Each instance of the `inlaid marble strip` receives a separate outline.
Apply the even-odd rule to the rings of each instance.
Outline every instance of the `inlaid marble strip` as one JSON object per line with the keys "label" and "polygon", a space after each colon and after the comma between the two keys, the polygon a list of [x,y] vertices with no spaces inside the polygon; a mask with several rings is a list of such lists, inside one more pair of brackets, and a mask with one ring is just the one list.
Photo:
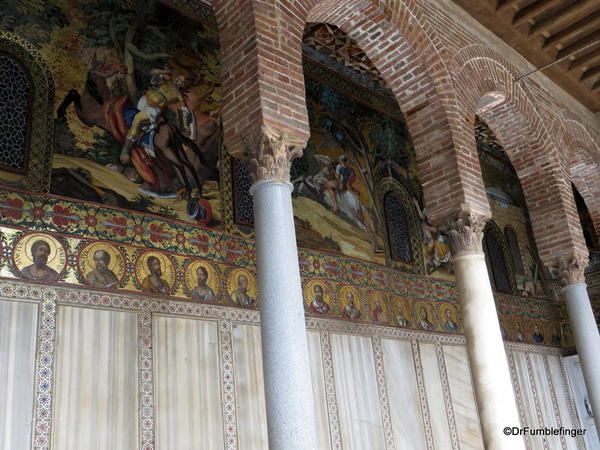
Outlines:
{"label": "inlaid marble strip", "polygon": [[[544,422],[537,391],[532,368],[531,361],[528,353],[525,353],[524,356],[526,363],[528,373],[528,377],[530,381],[532,394],[533,396],[538,422],[541,426],[544,426]],[[542,441],[543,443],[544,449],[548,450],[549,448],[548,442],[545,436],[541,436]],[[540,437],[536,436],[535,438],[537,439]]]}
{"label": "inlaid marble strip", "polygon": [[52,408],[55,352],[56,348],[56,303],[52,300],[43,300],[41,306],[37,348],[36,391],[34,405],[35,412],[33,425],[34,435],[33,441],[35,450],[50,449],[50,439],[52,428]]}
{"label": "inlaid marble strip", "polygon": [[154,450],[154,407],[153,400],[154,396],[153,387],[153,366],[152,343],[152,315],[148,312],[143,312],[138,315],[138,354],[139,362],[139,416],[140,444],[142,450]]}
{"label": "inlaid marble strip", "polygon": [[[559,356],[560,376],[562,383],[563,392],[568,405],[570,419],[573,428],[582,428],[576,411],[575,403],[572,397],[567,376],[563,358]],[[577,436],[577,448],[582,450],[585,449],[585,444],[584,440],[582,436]]]}
{"label": "inlaid marble strip", "polygon": [[381,344],[381,340],[379,336],[375,335],[372,338],[372,344],[376,373],[383,428],[384,432],[386,449],[391,450],[395,449],[389,402],[387,391],[383,355]]}
{"label": "inlaid marble strip", "polygon": [[238,446],[238,441],[236,415],[236,402],[235,383],[233,365],[232,330],[232,325],[230,321],[226,320],[220,320],[220,341],[221,345],[220,360],[222,385],[223,413],[223,419],[225,442],[227,450],[237,450]]}
{"label": "inlaid marble strip", "polygon": [[460,448],[454,413],[453,404],[449,384],[443,347],[440,343],[436,343],[435,347],[440,377],[444,398],[446,412],[453,450],[458,450]]}
{"label": "inlaid marble strip", "polygon": [[[510,368],[511,375],[513,386],[513,388],[517,402],[518,410],[520,418],[521,426],[525,426],[527,422],[523,402],[522,395],[518,381],[517,372],[513,351],[507,349],[507,356]],[[531,450],[530,435],[525,435],[524,439],[527,450]]]}
{"label": "inlaid marble strip", "polygon": [[420,400],[421,410],[424,426],[426,437],[427,446],[428,450],[435,450],[431,421],[424,380],[422,363],[421,361],[419,345],[418,341],[412,340],[411,342],[418,389]]}
{"label": "inlaid marble strip", "polygon": [[32,430],[31,425],[33,409],[37,332],[39,317],[39,305],[35,303],[0,300],[0,450],[12,450],[18,448],[31,448]]}
{"label": "inlaid marble strip", "polygon": [[[558,407],[558,402],[554,388],[554,386],[551,375],[547,356],[543,354],[542,358],[545,371],[546,377],[552,401],[552,404],[556,421],[558,427],[562,427],[563,423],[561,417]],[[560,436],[561,445],[563,449],[567,449],[568,447],[564,436]]]}
{"label": "inlaid marble strip", "polygon": [[332,448],[338,450],[342,448],[342,443],[339,419],[337,398],[335,386],[335,380],[333,370],[330,333],[327,331],[320,331],[322,358],[324,371],[325,383],[330,434],[331,438]]}

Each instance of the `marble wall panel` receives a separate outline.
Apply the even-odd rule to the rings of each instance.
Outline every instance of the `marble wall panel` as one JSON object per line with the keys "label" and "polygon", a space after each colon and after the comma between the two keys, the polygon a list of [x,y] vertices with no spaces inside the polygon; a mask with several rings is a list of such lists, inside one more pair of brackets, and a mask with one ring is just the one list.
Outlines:
{"label": "marble wall panel", "polygon": [[195,450],[200,448],[207,449],[222,449],[224,445],[223,422],[221,410],[221,384],[219,367],[219,344],[217,322],[194,319],[155,316],[153,321],[154,385],[156,436],[157,449]]}
{"label": "marble wall panel", "polygon": [[[561,373],[561,362],[559,356],[549,355],[547,357],[550,375],[556,396],[557,405],[562,426],[566,428],[574,428],[575,426],[572,421],[569,407],[570,401],[566,396],[564,388],[566,380],[563,380]],[[567,449],[572,450],[577,449],[577,439],[568,437],[566,436],[565,441]]]}
{"label": "marble wall panel", "polygon": [[461,449],[479,449],[483,448],[483,443],[480,425],[470,371],[466,349],[462,346],[452,345],[443,345],[444,357],[452,401],[452,406]]}
{"label": "marble wall panel", "polygon": [[336,390],[339,408],[339,415],[343,449],[348,450],[358,449],[363,450],[377,450],[385,448],[383,428],[371,339],[367,337],[342,334],[331,334],[332,355]]}
{"label": "marble wall panel", "polygon": [[422,416],[411,343],[404,340],[382,339],[382,345],[387,391],[390,408],[395,447],[399,449],[409,448],[415,450],[426,449],[426,438]]}
{"label": "marble wall panel", "polygon": [[264,393],[260,327],[252,325],[233,324],[232,330],[234,371],[236,403],[239,449],[268,449],[268,439],[266,423],[266,414]]}
{"label": "marble wall panel", "polygon": [[[539,428],[540,424],[536,408],[536,397],[534,394],[534,387],[532,384],[527,362],[527,354],[522,352],[514,351],[513,354],[515,362],[515,368],[518,382],[521,394],[521,399],[525,415],[525,422],[522,426],[527,426],[531,428]],[[526,439],[529,443],[532,450],[542,450],[545,448],[543,439],[538,437],[530,437]]]}
{"label": "marble wall panel", "polygon": [[[543,355],[530,352],[529,357],[532,367],[533,377],[532,382],[535,382],[536,391],[542,419],[542,423],[544,427],[560,427],[555,415],[553,398],[554,393],[550,385],[551,381],[548,380],[544,364]],[[558,450],[563,448],[560,436],[546,436],[548,448],[551,450]],[[533,439],[540,439],[536,435]]]}
{"label": "marble wall panel", "polygon": [[139,447],[138,428],[137,315],[129,312],[118,312],[61,306],[57,312],[57,349],[55,380],[55,394],[52,448],[56,450],[69,450],[92,449],[99,450],[132,449]]}
{"label": "marble wall panel", "polygon": [[321,350],[320,334],[315,331],[308,331],[308,337],[309,353],[313,394],[316,414],[317,430],[319,449],[331,449],[331,443],[327,402],[324,378],[324,373]]}
{"label": "marble wall panel", "polygon": [[32,412],[33,404],[36,337],[38,318],[38,305],[29,303],[6,301],[0,301],[0,450],[11,450],[19,448],[29,448],[31,441]]}
{"label": "marble wall panel", "polygon": [[434,443],[436,449],[449,449],[453,448],[451,440],[448,421],[442,388],[436,353],[435,344],[425,343],[420,343],[419,345],[428,404],[430,413]]}

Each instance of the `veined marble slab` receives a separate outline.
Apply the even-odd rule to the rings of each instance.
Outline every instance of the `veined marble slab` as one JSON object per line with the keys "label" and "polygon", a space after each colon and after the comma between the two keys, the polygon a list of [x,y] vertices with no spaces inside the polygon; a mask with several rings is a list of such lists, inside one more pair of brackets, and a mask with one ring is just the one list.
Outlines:
{"label": "veined marble slab", "polygon": [[452,449],[452,444],[442,388],[436,353],[435,344],[421,343],[419,345],[425,385],[430,414],[434,444],[436,449]]}
{"label": "veined marble slab", "polygon": [[[521,394],[521,398],[525,414],[525,422],[522,426],[527,426],[531,428],[540,428],[540,423],[537,416],[535,400],[532,387],[532,381],[528,371],[527,362],[527,356],[525,353],[514,351],[513,354],[515,362],[515,368]],[[542,438],[538,436],[534,437],[531,436],[526,439],[530,444],[532,450],[544,450],[544,443]]]}
{"label": "veined marble slab", "polygon": [[[559,413],[562,426],[566,428],[575,428],[571,418],[568,401],[565,395],[563,381],[561,374],[561,364],[559,356],[547,355],[548,363],[552,382],[556,396]],[[577,438],[565,437],[565,442],[569,450],[573,450],[577,449]]]}
{"label": "veined marble slab", "polygon": [[60,306],[57,312],[57,334],[54,417],[52,448],[56,450],[74,450],[89,449],[100,450],[133,449],[139,447],[138,426],[137,315],[133,313]]}
{"label": "veined marble slab", "polygon": [[221,384],[219,366],[219,344],[217,322],[211,321],[161,316],[155,316],[153,323],[153,348],[156,443],[158,449],[196,450],[201,449],[220,449],[224,448],[223,416],[221,410]]}
{"label": "veined marble slab", "polygon": [[444,345],[443,350],[452,402],[454,416],[461,449],[483,449],[483,443],[480,425],[468,362],[468,356],[465,348],[457,345]]}
{"label": "veined marble slab", "polygon": [[268,437],[266,423],[266,413],[264,392],[260,329],[258,326],[233,324],[232,331],[234,370],[236,401],[238,440],[240,449],[268,449]]}
{"label": "veined marble slab", "polygon": [[382,339],[382,345],[387,391],[391,415],[392,426],[395,446],[399,449],[405,449],[418,450],[427,448],[426,438],[422,416],[414,364],[411,341],[402,340]]}
{"label": "veined marble slab", "polygon": [[331,342],[336,391],[338,400],[340,425],[343,448],[347,450],[380,450],[385,448],[383,429],[371,339],[369,337],[355,336],[335,333],[331,335]]}
{"label": "veined marble slab", "polygon": [[36,337],[38,318],[38,305],[31,303],[4,301],[0,301],[0,450],[12,450],[20,448],[30,448],[31,442],[32,411],[33,407]]}
{"label": "veined marble slab", "polygon": [[325,389],[324,374],[321,350],[320,333],[313,331],[307,331],[311,374],[314,402],[315,403],[317,432],[319,449],[331,449],[331,442],[329,424],[329,419],[327,405],[327,401]]}
{"label": "veined marble slab", "polygon": [[[529,356],[531,363],[533,374],[533,378],[532,382],[535,382],[537,396],[540,407],[542,418],[542,423],[544,427],[558,427],[560,426],[556,420],[552,395],[547,377],[542,354],[530,353]],[[549,450],[562,450],[561,440],[559,436],[546,436],[546,438]],[[540,439],[536,436],[531,438],[534,439]]]}

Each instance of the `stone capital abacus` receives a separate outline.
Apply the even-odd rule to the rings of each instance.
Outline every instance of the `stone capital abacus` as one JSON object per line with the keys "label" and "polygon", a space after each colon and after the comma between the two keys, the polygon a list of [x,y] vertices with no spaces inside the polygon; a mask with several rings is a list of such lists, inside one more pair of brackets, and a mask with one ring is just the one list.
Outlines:
{"label": "stone capital abacus", "polygon": [[563,256],[559,257],[550,265],[549,270],[552,276],[553,276],[559,280],[561,287],[563,287],[574,284],[586,284],[584,273],[585,268],[589,260],[587,256],[576,254],[568,257]]}
{"label": "stone capital abacus", "polygon": [[448,236],[451,253],[456,256],[463,252],[471,253],[476,252],[482,252],[482,243],[485,225],[489,219],[489,216],[468,211],[463,211],[458,214],[455,219],[446,221],[441,228],[442,232]]}
{"label": "stone capital abacus", "polygon": [[243,137],[240,143],[240,148],[235,151],[230,150],[230,154],[246,161],[248,166],[251,182],[254,183],[267,180],[285,183],[290,183],[290,170],[293,159],[301,156],[306,144],[306,139],[290,135],[287,131],[263,125],[258,131]]}

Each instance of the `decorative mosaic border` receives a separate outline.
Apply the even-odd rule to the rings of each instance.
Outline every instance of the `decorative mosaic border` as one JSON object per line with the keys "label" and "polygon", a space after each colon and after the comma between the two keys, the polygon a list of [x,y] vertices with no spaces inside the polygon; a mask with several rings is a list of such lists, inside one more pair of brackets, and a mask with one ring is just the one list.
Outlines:
{"label": "decorative mosaic border", "polygon": [[[28,229],[0,225],[0,278],[15,280],[22,276],[16,261],[27,249],[21,245],[28,236],[36,235],[44,239],[53,241],[64,262],[64,268],[55,267],[60,273],[58,282],[44,282],[44,285],[88,287],[85,271],[93,268],[85,266],[93,249],[105,248],[120,260],[119,286],[111,288],[93,287],[108,293],[143,293],[143,284],[139,274],[141,260],[155,254],[164,259],[164,273],[169,272],[169,295],[165,294],[165,298],[190,302],[199,302],[190,298],[192,288],[188,283],[191,264],[201,263],[212,271],[215,285],[216,301],[203,304],[219,304],[237,307],[230,297],[227,280],[240,270],[246,271],[247,278],[253,279],[254,270],[248,261],[254,260],[254,245],[247,241],[248,246],[238,246],[236,240],[228,241],[223,234],[220,241],[209,244],[210,239],[201,228],[194,232],[186,231],[178,235],[182,244],[189,238],[197,246],[200,241],[205,251],[192,258],[184,253],[165,250],[149,250],[143,246],[144,242],[115,244],[109,241],[76,237],[65,234],[32,231]],[[303,284],[318,282],[329,288],[331,311],[324,316],[349,321],[342,318],[342,307],[339,301],[342,289],[349,284],[356,291],[362,313],[361,319],[355,322],[374,324],[370,312],[372,295],[379,295],[387,312],[387,322],[380,325],[399,327],[395,321],[397,304],[402,304],[411,329],[415,330],[418,324],[417,309],[423,304],[430,312],[430,319],[436,328],[433,332],[443,332],[443,308],[450,307],[460,314],[454,295],[455,287],[429,279],[394,272],[391,279],[382,271],[370,272],[368,267],[351,264],[343,269],[353,281],[348,282],[327,280],[326,276],[302,275]],[[509,323],[511,319],[524,313],[533,316],[555,317],[558,306],[529,304],[526,299],[498,297],[498,309],[505,323]],[[557,329],[559,325],[552,320],[528,318],[522,320],[523,329],[528,330],[536,324],[543,330],[550,330],[550,325]],[[310,264],[327,272],[339,266],[335,258],[328,256],[326,260],[312,259]],[[150,237],[143,238],[152,242],[154,232],[160,235],[166,231],[161,224],[149,223],[146,228],[138,223],[134,228],[149,229]],[[9,202],[2,203],[2,193],[0,190],[0,212]],[[526,339],[534,344],[531,333],[525,332]],[[316,317],[321,315],[311,313],[306,305],[307,315]],[[33,214],[40,207],[34,206],[30,209]],[[63,215],[70,214],[63,209],[57,209]],[[457,316],[457,322],[462,328],[462,320]],[[117,219],[104,219],[111,223]],[[246,260],[246,265],[239,263]]]}
{"label": "decorative mosaic border", "polygon": [[451,393],[449,383],[443,347],[440,343],[436,343],[435,346],[436,355],[442,390],[444,397],[444,401],[451,441],[453,450],[459,450],[460,446],[454,413]]}
{"label": "decorative mosaic border", "polygon": [[[52,299],[42,297],[39,318],[39,327],[37,336],[36,377],[36,388],[34,404],[33,445],[34,450],[45,450],[50,448],[51,425],[54,381],[53,382],[56,339],[56,302]],[[33,296],[39,292],[32,291]],[[16,295],[19,290],[13,291]]]}
{"label": "decorative mosaic border", "polygon": [[419,341],[413,340],[411,342],[417,384],[421,409],[421,416],[423,420],[424,428],[426,437],[427,449],[431,450],[435,449],[429,408],[424,379],[423,368],[420,353]]}
{"label": "decorative mosaic border", "polygon": [[221,350],[222,397],[223,407],[223,420],[225,428],[225,445],[227,450],[237,450],[238,444],[236,413],[235,388],[233,361],[232,328],[232,324],[228,321],[220,321]]}
{"label": "decorative mosaic border", "polygon": [[[572,396],[566,371],[563,358],[559,358],[559,363],[560,367],[563,392],[567,401],[572,427],[577,428],[582,428],[577,414],[574,400]],[[585,445],[584,440],[582,436],[577,436],[577,448],[580,450],[585,450]]]}
{"label": "decorative mosaic border", "polygon": [[394,450],[395,448],[389,401],[387,391],[385,370],[380,336],[374,335],[371,340],[373,353],[379,398],[385,442],[385,446],[386,450]]}
{"label": "decorative mosaic border", "polygon": [[321,350],[324,373],[324,380],[325,386],[331,443],[334,450],[338,450],[342,449],[341,431],[339,421],[337,395],[335,387],[335,382],[333,370],[333,363],[332,358],[330,333],[327,331],[320,332]]}
{"label": "decorative mosaic border", "polygon": [[[552,379],[549,366],[547,355],[543,355],[543,360],[544,368],[551,396],[552,402],[556,423],[558,427],[562,427],[562,422],[558,406],[556,395],[554,388],[554,384]],[[567,448],[566,440],[563,434],[560,437],[562,448]]]}
{"label": "decorative mosaic border", "polygon": [[[529,354],[525,353],[524,356],[526,362],[527,368],[528,376],[531,382],[531,388],[535,406],[536,414],[538,420],[538,424],[543,424],[544,422],[540,404],[538,396],[537,389],[534,377],[530,358]],[[545,436],[542,436],[542,441],[544,449],[547,450],[549,449],[548,441]]]}
{"label": "decorative mosaic border", "polygon": [[152,346],[153,332],[152,315],[147,312],[141,312],[138,316],[138,359],[139,381],[139,423],[141,450],[154,450],[154,410],[153,377],[153,361]]}

